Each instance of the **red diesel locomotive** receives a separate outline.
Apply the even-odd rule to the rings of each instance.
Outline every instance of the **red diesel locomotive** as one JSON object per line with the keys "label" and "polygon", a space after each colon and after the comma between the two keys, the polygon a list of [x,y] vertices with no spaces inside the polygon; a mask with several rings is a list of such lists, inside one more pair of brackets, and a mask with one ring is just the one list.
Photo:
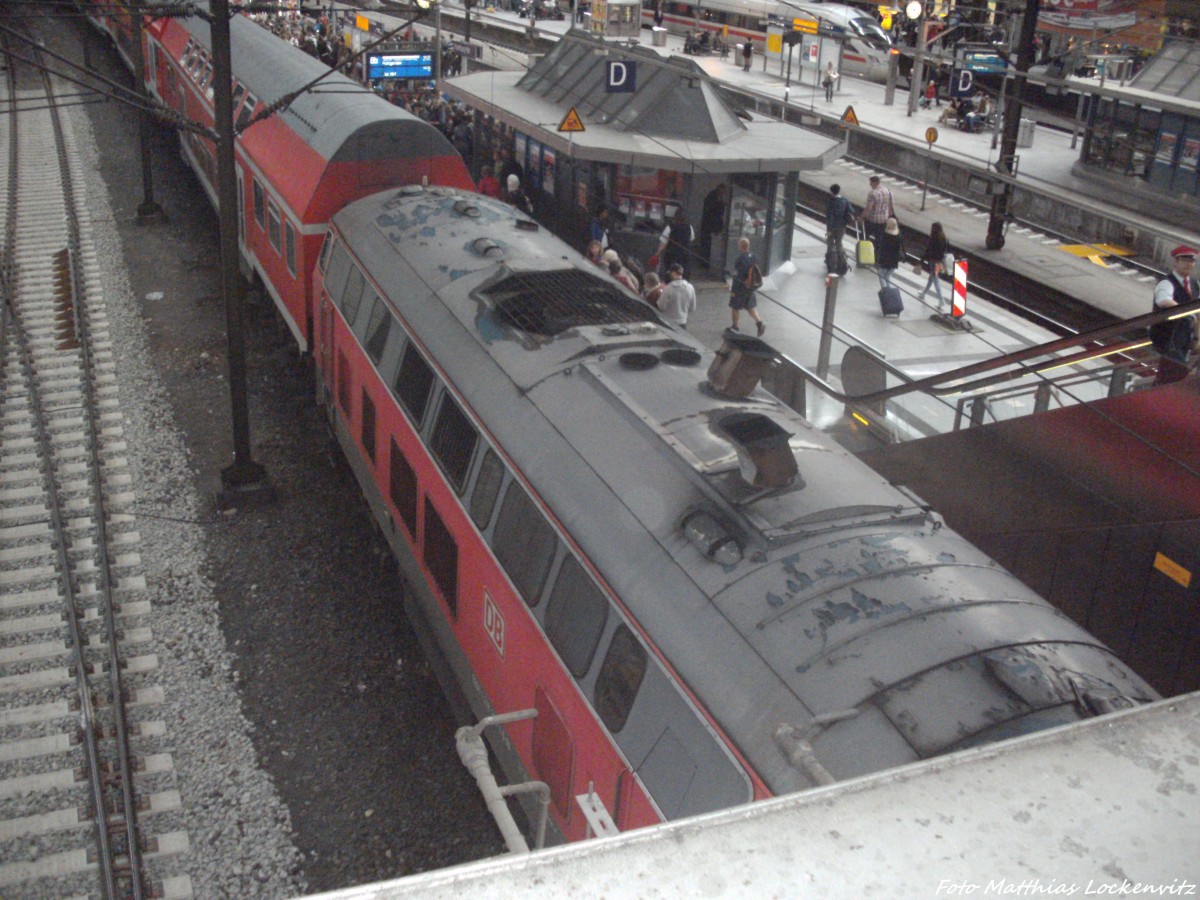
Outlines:
{"label": "red diesel locomotive", "polygon": [[[240,247],[316,366],[319,399],[406,578],[405,605],[415,626],[434,639],[475,716],[533,710],[537,716],[508,725],[494,748],[510,779],[545,781],[555,833],[571,841],[610,823],[624,830],[853,777],[1154,699],[1154,692],[1102,645],[951,530],[920,499],[876,474],[757,385],[750,360],[770,354],[769,346],[747,337],[714,355],[514,209],[465,191],[467,172],[437,131],[344,80],[244,130],[238,145]],[[210,122],[207,26],[163,19],[146,27],[148,68],[158,97],[197,121]],[[233,56],[240,120],[312,80],[321,65],[245,20],[236,19]],[[211,151],[201,139],[184,138],[186,155],[207,187],[211,182]]]}

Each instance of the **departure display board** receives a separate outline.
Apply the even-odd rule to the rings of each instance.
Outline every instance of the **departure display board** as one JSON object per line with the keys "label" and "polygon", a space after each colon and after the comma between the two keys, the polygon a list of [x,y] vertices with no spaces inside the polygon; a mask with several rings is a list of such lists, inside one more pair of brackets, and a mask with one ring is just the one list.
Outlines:
{"label": "departure display board", "polygon": [[433,53],[397,53],[395,54],[368,54],[368,76],[370,80],[387,79],[433,78]]}

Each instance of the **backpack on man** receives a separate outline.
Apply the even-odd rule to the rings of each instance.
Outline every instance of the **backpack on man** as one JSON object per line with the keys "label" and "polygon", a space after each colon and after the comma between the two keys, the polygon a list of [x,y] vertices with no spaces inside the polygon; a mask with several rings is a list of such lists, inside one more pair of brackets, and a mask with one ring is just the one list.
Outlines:
{"label": "backpack on man", "polygon": [[831,234],[828,238],[825,256],[825,263],[828,273],[843,277],[849,270],[849,267],[840,236]]}

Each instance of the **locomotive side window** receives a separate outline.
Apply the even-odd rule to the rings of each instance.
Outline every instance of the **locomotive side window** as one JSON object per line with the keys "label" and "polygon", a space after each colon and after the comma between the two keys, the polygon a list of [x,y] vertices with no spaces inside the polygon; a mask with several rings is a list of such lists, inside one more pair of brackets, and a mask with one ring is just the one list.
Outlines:
{"label": "locomotive side window", "polygon": [[618,733],[624,726],[646,672],[647,662],[646,652],[628,627],[622,623],[614,633],[597,678],[594,697],[597,714],[612,734]]}
{"label": "locomotive side window", "polygon": [[390,442],[390,472],[389,491],[390,497],[411,538],[415,541],[416,536],[417,502],[417,481],[415,472],[393,438]]}
{"label": "locomotive side window", "polygon": [[267,198],[268,235],[271,245],[275,248],[277,252],[281,250],[281,221],[280,212],[274,201]]}
{"label": "locomotive side window", "polygon": [[[378,300],[377,295],[372,287],[366,284],[360,272],[359,279],[364,282],[360,290],[351,290],[352,283],[343,294],[342,311],[348,325],[353,326],[364,300],[369,308]],[[352,273],[358,273],[357,268],[353,268]]]}
{"label": "locomotive side window", "polygon": [[253,113],[258,101],[253,95],[247,94],[246,100],[237,118],[236,129],[239,133],[245,128]]}
{"label": "locomotive side window", "polygon": [[493,536],[493,548],[499,561],[528,605],[534,608],[539,601],[542,588],[554,557],[557,543],[553,530],[534,505],[522,487],[515,481],[509,484]]}
{"label": "locomotive side window", "polygon": [[425,527],[424,560],[452,615],[456,615],[457,583],[457,545],[452,535],[441,519],[430,499],[426,496],[424,511]]}
{"label": "locomotive side window", "polygon": [[352,326],[359,307],[366,282],[364,274],[357,266],[351,265],[346,281],[344,290],[337,295],[330,294],[337,306],[341,309],[348,324]]}
{"label": "locomotive side window", "polygon": [[260,228],[266,228],[265,209],[265,194],[263,186],[259,180],[255,177],[253,185],[254,217]]}
{"label": "locomotive side window", "polygon": [[390,311],[385,303],[376,298],[371,311],[366,334],[365,349],[372,362],[378,365],[385,349],[393,320]]}
{"label": "locomotive side window", "polygon": [[362,391],[362,409],[361,440],[363,448],[372,462],[376,462],[376,414],[375,405],[365,387]]}
{"label": "locomotive side window", "polygon": [[488,448],[481,461],[470,503],[470,514],[474,522],[482,530],[487,528],[504,478],[504,465],[493,449]]}
{"label": "locomotive side window", "polygon": [[295,231],[290,222],[284,221],[285,250],[285,262],[290,273],[294,276],[297,274],[296,241],[295,238]]}
{"label": "locomotive side window", "polygon": [[240,83],[235,81],[231,101],[231,109],[236,111],[239,104],[245,92],[245,87]]}
{"label": "locomotive side window", "polygon": [[322,244],[318,259],[318,267],[321,272],[325,274],[331,249],[336,240],[332,230],[326,232],[325,238]]}
{"label": "locomotive side window", "polygon": [[608,601],[574,557],[568,555],[563,562],[551,592],[545,618],[545,624],[548,637],[573,675],[579,679],[587,673],[607,619]]}
{"label": "locomotive side window", "polygon": [[431,442],[431,450],[444,469],[448,479],[459,494],[463,490],[478,437],[476,429],[452,397],[446,392],[434,426]]}
{"label": "locomotive side window", "polygon": [[423,358],[414,344],[409,343],[405,348],[399,371],[394,386],[397,397],[419,427],[423,422],[434,378],[431,367]]}

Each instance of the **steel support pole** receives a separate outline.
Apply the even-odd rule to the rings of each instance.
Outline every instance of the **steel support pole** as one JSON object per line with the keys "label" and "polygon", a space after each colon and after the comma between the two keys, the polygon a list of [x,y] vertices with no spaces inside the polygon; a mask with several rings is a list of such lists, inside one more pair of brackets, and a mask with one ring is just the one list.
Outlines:
{"label": "steel support pole", "polygon": [[827,379],[830,361],[838,286],[840,280],[839,276],[830,274],[826,278],[826,287],[822,328],[818,351],[817,370],[818,376],[823,380]]}
{"label": "steel support pole", "polygon": [[925,84],[924,67],[924,57],[926,52],[929,21],[923,18],[918,29],[918,41],[911,74],[907,115],[911,117],[916,114],[918,101],[921,91],[921,86]]}
{"label": "steel support pole", "polygon": [[442,57],[441,4],[440,0],[435,5],[435,37],[434,60],[435,90],[440,97],[442,89]]}
{"label": "steel support pole", "polygon": [[217,172],[222,289],[226,308],[227,346],[234,452],[234,462],[220,472],[225,489],[253,487],[265,482],[265,469],[252,460],[248,411],[246,366],[243,321],[244,290],[238,263],[237,230],[237,201],[232,110],[232,85],[229,0],[212,0],[210,21],[213,61],[213,82],[215,113]]}
{"label": "steel support pole", "polygon": [[149,97],[145,85],[145,63],[143,45],[143,19],[138,1],[130,12],[133,42],[132,52],[135,71],[135,89],[142,106],[138,114],[138,135],[142,175],[143,198],[136,211],[136,223],[141,224],[151,224],[161,222],[165,218],[161,206],[154,200],[152,166],[148,120]]}
{"label": "steel support pole", "polygon": [[[1001,146],[996,165],[999,172],[1011,176],[1015,175],[1014,161],[1027,75],[1034,58],[1034,41],[1041,0],[1027,0],[1026,7],[1022,20],[1013,87],[1005,108]],[[993,197],[985,246],[991,250],[1000,250],[1005,244],[1005,224],[1010,214],[1014,185],[1009,181],[1005,181],[1000,189]]]}

